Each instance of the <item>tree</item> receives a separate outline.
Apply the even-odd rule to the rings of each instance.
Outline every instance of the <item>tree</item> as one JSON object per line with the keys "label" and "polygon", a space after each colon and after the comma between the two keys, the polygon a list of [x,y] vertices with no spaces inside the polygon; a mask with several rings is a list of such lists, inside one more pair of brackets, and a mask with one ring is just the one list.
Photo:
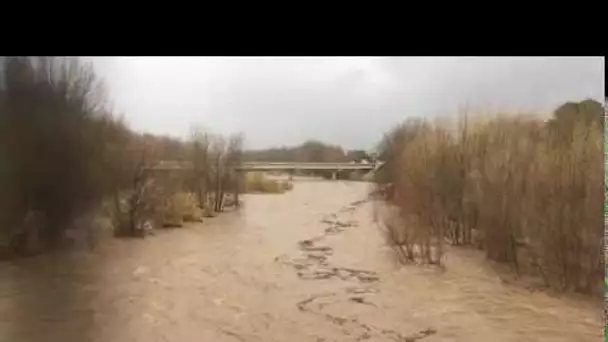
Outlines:
{"label": "tree", "polygon": [[102,84],[97,78],[91,65],[82,63],[78,58],[50,57],[4,57],[0,66],[0,154],[3,166],[0,182],[3,186],[0,202],[3,206],[0,225],[4,227],[20,227],[28,212],[38,212],[45,218],[39,228],[41,237],[46,248],[57,246],[63,235],[63,231],[73,217],[99,204],[104,190],[102,166],[104,150],[102,129],[107,113],[104,109],[104,96]]}
{"label": "tree", "polygon": [[[225,163],[227,166],[227,171],[224,178],[224,189],[232,188],[234,196],[234,203],[237,207],[239,204],[239,200],[238,196],[240,191],[240,183],[241,173],[234,169],[242,163],[243,147],[243,142],[244,138],[242,133],[236,133],[229,137]],[[223,193],[220,198],[224,198]]]}
{"label": "tree", "polygon": [[210,134],[201,127],[193,127],[191,132],[192,156],[193,172],[191,178],[191,189],[197,196],[200,207],[207,207],[207,195],[210,188],[210,147],[211,139]]}
{"label": "tree", "polygon": [[218,135],[214,137],[212,145],[213,174],[214,194],[214,212],[220,212],[223,198],[223,184],[222,180],[224,171],[225,173],[226,141],[222,135]]}
{"label": "tree", "polygon": [[149,136],[142,136],[126,131],[119,143],[120,151],[116,151],[107,169],[112,175],[113,190],[112,198],[114,206],[113,217],[113,223],[116,236],[142,236],[146,233],[144,226],[147,222],[162,221],[158,216],[164,206],[163,202],[167,194],[162,182],[167,180],[154,174],[154,168],[160,160],[158,156],[158,142]]}
{"label": "tree", "polygon": [[346,160],[344,152],[341,147],[329,145],[319,141],[313,140],[309,140],[298,146],[290,147],[273,148],[264,150],[244,151],[243,158],[246,161],[284,162],[341,162]]}
{"label": "tree", "polygon": [[[191,178],[191,190],[196,193],[200,204],[208,210],[219,212],[223,211],[224,200],[226,191],[233,190],[237,204],[239,187],[238,183],[240,175],[234,168],[243,161],[243,135],[239,133],[228,136],[227,138],[221,135],[213,135],[205,130],[201,127],[193,127],[191,135],[191,142],[192,146],[191,155],[193,170]],[[208,198],[212,199],[210,202]]]}

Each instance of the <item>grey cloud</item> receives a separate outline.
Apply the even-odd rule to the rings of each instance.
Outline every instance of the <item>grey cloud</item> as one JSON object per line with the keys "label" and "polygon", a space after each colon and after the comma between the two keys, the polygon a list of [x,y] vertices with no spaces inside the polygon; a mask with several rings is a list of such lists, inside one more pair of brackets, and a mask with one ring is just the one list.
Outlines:
{"label": "grey cloud", "polygon": [[582,58],[348,58],[229,59],[188,57],[184,58],[107,58],[94,60],[100,72],[106,78],[116,109],[123,111],[136,129],[178,136],[187,136],[191,123],[201,123],[217,131],[244,131],[249,146],[254,148],[297,144],[308,138],[318,139],[352,148],[369,147],[377,142],[388,127],[409,116],[424,116],[453,113],[464,104],[490,106],[506,109],[551,110],[561,102],[591,97],[599,100],[603,99],[604,61],[600,57]]}

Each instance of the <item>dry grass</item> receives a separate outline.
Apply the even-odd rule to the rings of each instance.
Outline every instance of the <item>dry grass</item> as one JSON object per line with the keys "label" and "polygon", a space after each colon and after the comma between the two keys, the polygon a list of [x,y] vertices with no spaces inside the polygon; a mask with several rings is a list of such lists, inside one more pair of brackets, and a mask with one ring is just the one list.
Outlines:
{"label": "dry grass", "polygon": [[182,227],[184,222],[198,222],[202,221],[203,211],[197,206],[197,201],[194,194],[188,193],[180,192],[174,194],[167,199],[165,207],[163,209],[163,226],[173,226]]}
{"label": "dry grass", "polygon": [[511,264],[517,272],[532,272],[543,277],[547,286],[588,293],[597,291],[603,282],[602,227],[603,171],[601,108],[588,101],[578,104],[566,104],[556,111],[554,118],[548,121],[529,116],[499,115],[492,118],[476,117],[472,119],[465,116],[455,124],[442,121],[409,127],[402,125],[398,142],[393,144],[390,175],[395,191],[392,201],[398,209],[401,223],[388,226],[399,239],[396,243],[404,248],[406,254],[411,260],[417,256],[409,250],[417,250],[424,262],[440,263],[444,239],[453,244],[476,245],[485,250],[489,259]]}
{"label": "dry grass", "polygon": [[266,178],[265,174],[261,172],[250,172],[245,175],[245,182],[244,184],[245,192],[250,193],[274,193],[279,194],[293,189],[293,184],[287,181],[273,180]]}

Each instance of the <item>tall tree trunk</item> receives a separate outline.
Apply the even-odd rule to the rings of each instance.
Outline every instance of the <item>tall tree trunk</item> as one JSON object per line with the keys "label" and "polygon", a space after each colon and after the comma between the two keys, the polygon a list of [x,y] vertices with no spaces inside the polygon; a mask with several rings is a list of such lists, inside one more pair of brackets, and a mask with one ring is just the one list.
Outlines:
{"label": "tall tree trunk", "polygon": [[221,167],[220,158],[218,155],[216,162],[216,180],[215,201],[215,211],[218,212],[220,211],[220,206],[219,208],[220,202],[221,185]]}
{"label": "tall tree trunk", "polygon": [[240,205],[239,200],[239,196],[241,180],[241,174],[239,171],[235,171],[234,191],[234,199],[235,203],[234,204],[237,209]]}

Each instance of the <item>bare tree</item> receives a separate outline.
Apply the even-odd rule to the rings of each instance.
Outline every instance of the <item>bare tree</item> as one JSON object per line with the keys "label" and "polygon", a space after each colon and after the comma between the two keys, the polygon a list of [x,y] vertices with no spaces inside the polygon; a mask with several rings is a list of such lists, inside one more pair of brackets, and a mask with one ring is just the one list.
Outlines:
{"label": "bare tree", "polygon": [[132,134],[127,145],[123,147],[121,155],[113,157],[114,167],[113,177],[114,189],[113,195],[114,211],[113,217],[116,236],[143,236],[150,227],[151,223],[160,221],[158,214],[162,209],[164,197],[163,188],[158,176],[154,176],[154,167],[158,165],[157,147],[150,139]]}
{"label": "bare tree", "polygon": [[[243,133],[236,133],[229,137],[227,149],[226,153],[224,178],[223,181],[223,189],[227,189],[232,188],[234,198],[233,198],[235,207],[239,205],[239,199],[238,197],[240,190],[241,173],[235,168],[242,163],[243,149]],[[223,194],[219,197],[223,199],[224,195]]]}
{"label": "bare tree", "polygon": [[208,205],[207,201],[210,182],[210,148],[211,138],[209,133],[199,126],[200,127],[193,127],[191,133],[191,139],[192,149],[191,149],[193,169],[191,176],[191,191],[195,193],[197,197],[200,206],[204,209]]}
{"label": "bare tree", "polygon": [[216,135],[213,139],[213,143],[211,148],[212,152],[212,156],[213,164],[212,168],[213,176],[213,186],[214,190],[213,201],[213,207],[215,212],[220,212],[221,210],[223,199],[223,174],[225,171],[226,145],[226,141],[224,137],[220,135]]}

